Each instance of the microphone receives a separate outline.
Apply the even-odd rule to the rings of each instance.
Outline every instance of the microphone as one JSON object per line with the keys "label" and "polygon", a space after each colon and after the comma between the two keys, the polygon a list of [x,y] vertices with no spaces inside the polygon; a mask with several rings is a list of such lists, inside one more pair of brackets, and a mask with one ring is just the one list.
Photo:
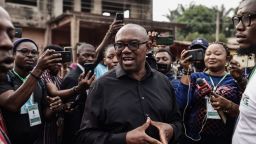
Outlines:
{"label": "microphone", "polygon": [[[199,96],[203,97],[208,96],[210,98],[211,93],[212,95],[212,89],[211,87],[206,80],[201,78],[197,78],[196,81],[197,85],[196,85],[197,87]],[[226,124],[226,121],[227,119],[223,111],[219,110],[217,110],[218,113],[223,122]]]}
{"label": "microphone", "polygon": [[212,93],[212,89],[210,85],[208,84],[206,80],[201,78],[197,78],[196,83],[197,83],[196,87],[197,86],[199,96],[203,97],[208,96]]}

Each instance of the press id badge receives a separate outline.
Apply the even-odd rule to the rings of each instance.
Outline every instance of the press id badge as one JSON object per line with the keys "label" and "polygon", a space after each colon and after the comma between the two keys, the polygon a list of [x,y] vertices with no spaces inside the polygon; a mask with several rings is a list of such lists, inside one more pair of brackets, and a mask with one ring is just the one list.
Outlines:
{"label": "press id badge", "polygon": [[210,101],[211,100],[207,97],[206,96],[206,100],[207,112],[207,119],[221,119],[217,111],[215,110],[214,109],[211,104]]}
{"label": "press id badge", "polygon": [[27,107],[28,111],[30,125],[31,127],[37,125],[41,124],[41,120],[39,111],[38,106],[38,104],[35,104],[31,105]]}

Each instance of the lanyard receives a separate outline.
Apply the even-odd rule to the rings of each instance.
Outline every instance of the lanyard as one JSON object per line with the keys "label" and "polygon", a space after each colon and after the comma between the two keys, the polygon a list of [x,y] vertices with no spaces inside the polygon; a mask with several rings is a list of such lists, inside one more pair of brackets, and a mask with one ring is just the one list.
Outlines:
{"label": "lanyard", "polygon": [[213,81],[211,76],[209,74],[209,77],[213,87],[213,91],[215,92],[219,84],[225,79],[228,74],[227,72],[220,80],[216,86],[215,85]]}
{"label": "lanyard", "polygon": [[[33,104],[33,92],[32,94],[25,104],[20,108],[23,109],[25,108],[23,107],[27,107],[25,106]],[[24,83],[27,79],[27,77],[23,78],[16,72],[15,71],[14,69],[12,70],[15,75]]]}
{"label": "lanyard", "polygon": [[27,80],[27,76],[26,78],[21,77],[17,72],[16,73],[14,69],[12,70],[15,75],[23,82],[25,82]]}

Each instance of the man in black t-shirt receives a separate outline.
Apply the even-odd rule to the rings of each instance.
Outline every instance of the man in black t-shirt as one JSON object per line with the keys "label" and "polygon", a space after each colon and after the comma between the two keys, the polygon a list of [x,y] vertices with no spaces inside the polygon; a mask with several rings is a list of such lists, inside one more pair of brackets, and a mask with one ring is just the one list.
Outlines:
{"label": "man in black t-shirt", "polygon": [[12,50],[13,45],[12,43],[14,36],[14,27],[11,21],[9,14],[1,7],[0,8],[0,77],[1,81],[2,79],[6,73],[6,72],[12,68],[13,61]]}
{"label": "man in black t-shirt", "polygon": [[[0,82],[5,80],[4,79],[5,75],[6,75],[7,71],[11,69],[13,61],[12,50],[13,45],[12,43],[14,36],[14,27],[11,21],[9,14],[1,7],[0,8]],[[10,142],[6,134],[6,128],[3,119],[1,120],[0,121],[0,143],[3,144],[9,144]],[[2,118],[2,113],[0,110],[0,118]]]}
{"label": "man in black t-shirt", "polygon": [[180,119],[180,115],[177,108],[174,91],[168,80],[164,75],[150,67],[148,63],[146,63],[146,54],[151,46],[145,29],[141,26],[134,24],[127,24],[120,29],[116,34],[114,47],[116,51],[117,57],[119,64],[116,68],[108,72],[93,83],[90,89],[85,105],[84,113],[79,132],[77,134],[76,143],[83,144],[136,144],[141,143],[160,144],[175,143],[182,132],[182,127]]}
{"label": "man in black t-shirt", "polygon": [[[13,53],[15,58],[14,62],[14,66],[13,70],[9,71],[5,80],[0,83],[0,103],[6,123],[7,129],[11,142],[15,144],[38,144],[43,142],[42,138],[43,132],[43,125],[44,120],[47,116],[49,117],[53,114],[48,105],[45,101],[46,92],[43,84],[40,78],[40,76],[45,69],[50,66],[61,60],[60,55],[58,54],[53,54],[53,51],[47,51],[38,59],[39,55],[38,48],[34,41],[27,39],[20,39],[14,42]],[[60,103],[49,103],[54,105],[58,105]]]}

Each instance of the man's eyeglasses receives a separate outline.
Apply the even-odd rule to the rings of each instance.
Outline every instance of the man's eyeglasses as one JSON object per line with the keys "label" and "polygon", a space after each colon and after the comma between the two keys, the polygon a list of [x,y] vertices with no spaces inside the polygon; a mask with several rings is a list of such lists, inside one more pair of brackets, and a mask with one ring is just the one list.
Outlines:
{"label": "man's eyeglasses", "polygon": [[244,26],[250,26],[251,24],[252,19],[256,17],[256,14],[247,14],[240,16],[236,16],[232,17],[232,20],[235,27],[239,24],[240,20]]}
{"label": "man's eyeglasses", "polygon": [[135,41],[129,41],[128,43],[118,42],[114,44],[114,49],[115,47],[116,51],[122,51],[126,48],[124,47],[128,47],[130,50],[134,51],[138,49],[140,45],[147,43],[147,41],[143,42]]}
{"label": "man's eyeglasses", "polygon": [[15,51],[17,51],[23,54],[23,55],[28,56],[31,52],[32,56],[33,54],[34,56],[39,54],[39,52],[35,50],[21,49],[17,50]]}

